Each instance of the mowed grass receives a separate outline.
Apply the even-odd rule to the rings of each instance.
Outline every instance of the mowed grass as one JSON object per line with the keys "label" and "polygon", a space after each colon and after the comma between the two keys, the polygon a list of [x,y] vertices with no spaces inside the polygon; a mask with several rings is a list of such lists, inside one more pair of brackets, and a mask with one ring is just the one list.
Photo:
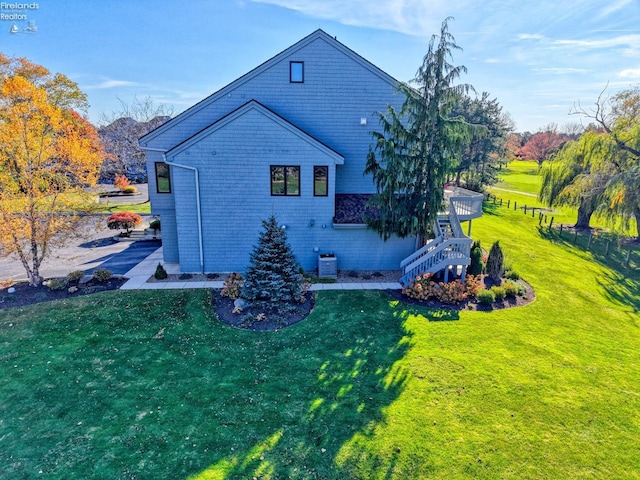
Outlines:
{"label": "mowed grass", "polygon": [[97,211],[101,212],[112,213],[127,211],[142,214],[149,214],[151,211],[151,204],[147,201],[148,202],[136,203],[100,203],[97,207]]}
{"label": "mowed grass", "polygon": [[502,189],[516,191],[538,196],[541,184],[538,165],[536,161],[512,161],[504,168],[500,176],[500,181],[494,186]]}
{"label": "mowed grass", "polygon": [[253,333],[222,326],[212,316],[208,291],[176,291],[106,292],[95,296],[0,312],[0,478],[143,478],[242,479],[246,478],[415,479],[429,478],[534,479],[569,478],[640,479],[640,275],[636,267],[616,272],[586,252],[547,236],[537,228],[537,221],[512,210],[487,206],[484,217],[473,222],[472,233],[486,248],[499,239],[511,266],[536,288],[536,301],[526,307],[488,312],[445,312],[404,305],[380,291],[319,292],[313,314],[302,323],[279,332]]}

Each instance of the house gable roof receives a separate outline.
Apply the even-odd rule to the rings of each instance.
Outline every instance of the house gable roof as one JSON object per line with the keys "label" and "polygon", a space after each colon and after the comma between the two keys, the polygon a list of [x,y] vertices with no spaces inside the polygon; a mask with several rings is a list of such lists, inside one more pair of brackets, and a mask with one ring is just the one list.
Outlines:
{"label": "house gable roof", "polygon": [[165,156],[174,156],[196,144],[202,139],[214,132],[233,122],[249,111],[255,110],[261,113],[275,123],[279,125],[320,151],[332,159],[336,165],[340,165],[344,164],[344,158],[341,154],[302,130],[295,125],[271,110],[256,100],[251,100],[216,121],[167,151]]}
{"label": "house gable roof", "polygon": [[316,40],[321,39],[384,81],[395,87],[400,82],[388,74],[322,30],[319,29],[294,44],[234,81],[192,106],[164,124],[148,133],[138,140],[143,150],[147,143],[160,136],[165,132],[173,128],[185,120],[199,112],[220,98],[228,94],[246,82],[252,79],[279,62],[284,58],[294,54]]}

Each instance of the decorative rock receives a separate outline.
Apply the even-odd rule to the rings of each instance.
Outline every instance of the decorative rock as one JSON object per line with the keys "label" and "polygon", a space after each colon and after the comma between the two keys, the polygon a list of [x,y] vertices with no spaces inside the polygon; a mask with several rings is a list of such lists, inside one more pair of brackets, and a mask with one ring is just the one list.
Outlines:
{"label": "decorative rock", "polygon": [[11,288],[8,288],[7,292],[10,294],[12,294],[16,292],[16,289],[13,287],[9,287]]}
{"label": "decorative rock", "polygon": [[234,307],[238,308],[243,309],[249,306],[249,303],[245,300],[241,298],[239,298],[234,301]]}

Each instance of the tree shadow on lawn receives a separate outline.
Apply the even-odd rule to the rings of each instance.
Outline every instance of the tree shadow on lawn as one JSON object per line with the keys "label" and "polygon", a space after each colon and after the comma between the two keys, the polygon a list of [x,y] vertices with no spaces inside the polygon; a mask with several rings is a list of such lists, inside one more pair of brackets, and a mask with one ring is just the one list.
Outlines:
{"label": "tree shadow on lawn", "polygon": [[[256,350],[250,365],[256,372],[256,382],[236,392],[234,403],[244,406],[244,420],[250,423],[249,434],[238,439],[238,447],[228,455],[210,459],[210,465],[191,478],[207,478],[218,476],[226,478],[349,478],[352,470],[370,469],[372,474],[377,471],[375,452],[349,451],[350,460],[337,465],[336,458],[346,443],[356,435],[372,436],[384,416],[383,410],[398,398],[407,379],[407,371],[400,363],[411,344],[411,337],[404,328],[404,321],[409,314],[406,305],[394,301],[383,292],[350,291],[346,292],[322,292],[312,314],[302,322],[279,332],[252,332],[244,335],[254,343]],[[228,425],[236,415],[221,409],[219,422]],[[261,407],[251,405],[251,398],[259,400]],[[283,362],[289,365],[288,371],[283,369]]]}
{"label": "tree shadow on lawn", "polygon": [[[577,244],[573,242],[573,233],[563,237],[554,229],[550,230],[546,227],[538,226],[540,237],[564,248],[567,253],[584,258],[590,254],[590,259],[607,268],[596,280],[601,287],[604,295],[609,301],[621,306],[631,306],[636,313],[640,308],[640,272],[636,269],[625,265],[626,259],[626,254],[612,247],[608,255],[605,255],[605,247],[601,241],[597,244],[593,241],[590,250],[586,249],[589,236],[578,234]],[[633,252],[632,257],[637,253]]]}
{"label": "tree shadow on lawn", "polygon": [[620,306],[632,307],[634,313],[640,312],[640,281],[627,277],[616,271],[610,270],[606,272],[596,280],[603,290],[604,296],[611,302]]}
{"label": "tree shadow on lawn", "polygon": [[[5,436],[0,458],[9,475],[20,479],[40,470],[53,478],[305,478],[348,478],[374,476],[397,469],[402,445],[392,445],[377,436],[377,427],[385,423],[385,410],[400,397],[410,377],[404,360],[414,338],[405,326],[408,317],[418,314],[429,315],[429,310],[396,302],[383,291],[341,291],[319,292],[314,311],[305,321],[276,332],[252,332],[222,325],[211,315],[211,294],[205,291],[171,290],[159,292],[111,292],[65,301],[62,311],[42,304],[0,316],[0,366],[5,404],[12,406],[0,428],[0,437]],[[374,447],[355,439],[374,439]],[[412,437],[409,425],[405,439]]]}

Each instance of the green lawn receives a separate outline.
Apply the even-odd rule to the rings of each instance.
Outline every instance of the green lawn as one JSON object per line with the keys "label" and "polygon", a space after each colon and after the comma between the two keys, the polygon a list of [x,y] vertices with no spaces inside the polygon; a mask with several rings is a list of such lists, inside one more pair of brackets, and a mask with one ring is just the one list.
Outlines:
{"label": "green lawn", "polygon": [[537,162],[533,161],[513,161],[506,166],[501,176],[501,181],[496,184],[495,187],[536,195],[539,193],[541,183],[538,174],[539,171]]}
{"label": "green lawn", "polygon": [[280,332],[254,333],[223,326],[212,317],[209,293],[202,291],[107,292],[70,301],[0,312],[0,478],[121,478],[236,479],[255,478],[406,479],[434,478],[527,479],[640,479],[640,258],[633,256],[630,269],[608,269],[605,261],[537,229],[537,221],[514,211],[488,205],[484,217],[473,222],[472,235],[486,247],[499,238],[509,264],[536,288],[537,300],[526,307],[499,311],[450,313],[405,306],[381,292],[351,291],[318,293],[315,311],[306,321]]}
{"label": "green lawn", "polygon": [[149,214],[151,211],[151,206],[149,201],[141,203],[101,203],[97,208],[98,211],[103,212],[114,213],[119,212],[128,211],[141,214]]}

